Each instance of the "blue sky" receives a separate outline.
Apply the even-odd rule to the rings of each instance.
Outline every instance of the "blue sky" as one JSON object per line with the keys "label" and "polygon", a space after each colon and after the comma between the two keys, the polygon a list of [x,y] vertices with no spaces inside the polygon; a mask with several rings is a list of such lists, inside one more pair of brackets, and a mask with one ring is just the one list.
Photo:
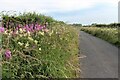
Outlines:
{"label": "blue sky", "polygon": [[51,16],[57,20],[60,20],[69,23],[79,23],[84,24],[101,23],[109,23],[118,22],[118,1],[120,0],[0,0],[0,11],[7,11],[11,10],[19,12],[30,11],[35,11],[39,13],[45,14],[46,15]]}

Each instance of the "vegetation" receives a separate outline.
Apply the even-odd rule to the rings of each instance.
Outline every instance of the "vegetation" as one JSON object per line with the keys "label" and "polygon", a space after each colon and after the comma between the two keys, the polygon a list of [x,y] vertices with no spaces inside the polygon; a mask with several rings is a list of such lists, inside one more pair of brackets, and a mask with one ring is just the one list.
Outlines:
{"label": "vegetation", "polygon": [[119,33],[117,28],[113,28],[103,27],[82,27],[81,30],[91,34],[98,37],[103,39],[117,46],[120,46]]}
{"label": "vegetation", "polygon": [[[79,30],[71,26],[66,25],[65,23],[61,22],[55,20],[50,17],[45,16],[40,14],[32,13],[24,13],[17,16],[2,15],[3,19],[3,27],[0,27],[0,32],[2,36],[2,48],[0,52],[0,55],[2,55],[3,59],[0,63],[1,65],[2,63],[2,77],[5,78],[37,78],[74,78],[79,76],[78,47],[78,34]],[[47,22],[48,24],[45,23]]]}
{"label": "vegetation", "polygon": [[116,28],[120,26],[120,23],[116,23],[106,24],[102,24],[92,23],[94,24],[83,26],[86,27],[103,27],[112,28]]}
{"label": "vegetation", "polygon": [[70,24],[73,26],[78,27],[82,27],[82,24]]}

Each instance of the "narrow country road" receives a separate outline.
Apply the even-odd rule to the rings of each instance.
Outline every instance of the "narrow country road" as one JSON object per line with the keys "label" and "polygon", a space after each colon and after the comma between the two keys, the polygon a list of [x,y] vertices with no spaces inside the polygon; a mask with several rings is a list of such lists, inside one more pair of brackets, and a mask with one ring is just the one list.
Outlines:
{"label": "narrow country road", "polygon": [[80,56],[84,56],[80,59],[81,71],[81,78],[118,78],[118,48],[112,45],[105,41],[93,36],[82,31],[80,31]]}

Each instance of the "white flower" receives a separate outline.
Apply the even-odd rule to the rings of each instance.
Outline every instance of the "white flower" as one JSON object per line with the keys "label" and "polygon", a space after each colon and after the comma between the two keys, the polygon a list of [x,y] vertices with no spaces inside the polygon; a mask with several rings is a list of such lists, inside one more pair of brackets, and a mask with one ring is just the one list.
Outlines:
{"label": "white flower", "polygon": [[6,30],[4,33],[4,34],[8,34]]}
{"label": "white flower", "polygon": [[22,37],[24,35],[21,34],[18,36]]}
{"label": "white flower", "polygon": [[35,44],[37,44],[39,42],[36,40],[34,40]]}
{"label": "white flower", "polygon": [[21,47],[24,43],[18,42],[18,43]]}
{"label": "white flower", "polygon": [[53,33],[53,29],[50,33],[49,31],[49,35],[50,37]]}
{"label": "white flower", "polygon": [[28,36],[30,36],[30,32],[29,31],[27,32]]}
{"label": "white flower", "polygon": [[41,48],[38,49],[41,51]]}
{"label": "white flower", "polygon": [[44,36],[44,32],[39,31],[39,35],[40,34]]}
{"label": "white flower", "polygon": [[19,31],[20,29],[20,33],[23,33],[23,31],[20,27]]}
{"label": "white flower", "polygon": [[33,41],[33,38],[29,37],[27,38],[32,41]]}
{"label": "white flower", "polygon": [[29,45],[28,41],[25,45],[25,47],[28,47]]}
{"label": "white flower", "polygon": [[25,36],[23,37],[27,36],[27,33],[22,34]]}
{"label": "white flower", "polygon": [[18,31],[16,31],[16,34],[18,34]]}

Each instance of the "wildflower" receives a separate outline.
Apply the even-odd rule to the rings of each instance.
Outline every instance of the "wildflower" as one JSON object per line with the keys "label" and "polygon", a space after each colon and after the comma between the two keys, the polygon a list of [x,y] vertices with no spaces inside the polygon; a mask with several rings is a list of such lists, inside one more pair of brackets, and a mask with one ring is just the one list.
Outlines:
{"label": "wildflower", "polygon": [[28,25],[25,26],[26,32],[30,31],[30,29]]}
{"label": "wildflower", "polygon": [[37,28],[37,30],[42,30],[44,28],[42,26],[38,25]]}
{"label": "wildflower", "polygon": [[29,31],[27,32],[28,36],[30,36],[30,32]]}
{"label": "wildflower", "polygon": [[19,31],[20,29],[20,33],[23,33],[23,31],[20,27]]}
{"label": "wildflower", "polygon": [[44,32],[39,31],[39,35],[40,34],[44,36]]}
{"label": "wildflower", "polygon": [[32,48],[36,48],[35,44],[34,46],[33,44]]}
{"label": "wildflower", "polygon": [[41,27],[43,27],[44,30],[46,27],[45,25]]}
{"label": "wildflower", "polygon": [[50,37],[53,33],[53,29],[50,33],[49,31],[49,35]]}
{"label": "wildflower", "polygon": [[33,41],[33,38],[29,37],[27,38],[32,41]]}
{"label": "wildflower", "polygon": [[6,59],[10,59],[11,57],[11,51],[7,49],[5,52],[5,55]]}
{"label": "wildflower", "polygon": [[34,40],[35,44],[37,44],[39,42],[36,40]]}
{"label": "wildflower", "polygon": [[16,34],[18,34],[18,31],[16,31]]}
{"label": "wildflower", "polygon": [[50,31],[48,29],[44,29],[44,32],[48,33],[46,32]]}
{"label": "wildflower", "polygon": [[28,47],[29,45],[28,41],[25,45],[25,47]]}
{"label": "wildflower", "polygon": [[24,35],[21,34],[18,36],[22,37]]}
{"label": "wildflower", "polygon": [[4,34],[8,34],[6,30]]}
{"label": "wildflower", "polygon": [[18,42],[18,43],[21,47],[24,43]]}
{"label": "wildflower", "polygon": [[23,35],[24,37],[27,36],[27,33],[24,33]]}
{"label": "wildflower", "polygon": [[62,38],[59,39],[62,40]]}
{"label": "wildflower", "polygon": [[14,37],[17,33],[18,35],[18,30],[17,32],[16,30],[12,32],[12,34]]}
{"label": "wildflower", "polygon": [[4,27],[0,27],[0,33],[3,33],[5,31]]}
{"label": "wildflower", "polygon": [[41,48],[38,49],[41,51]]}

